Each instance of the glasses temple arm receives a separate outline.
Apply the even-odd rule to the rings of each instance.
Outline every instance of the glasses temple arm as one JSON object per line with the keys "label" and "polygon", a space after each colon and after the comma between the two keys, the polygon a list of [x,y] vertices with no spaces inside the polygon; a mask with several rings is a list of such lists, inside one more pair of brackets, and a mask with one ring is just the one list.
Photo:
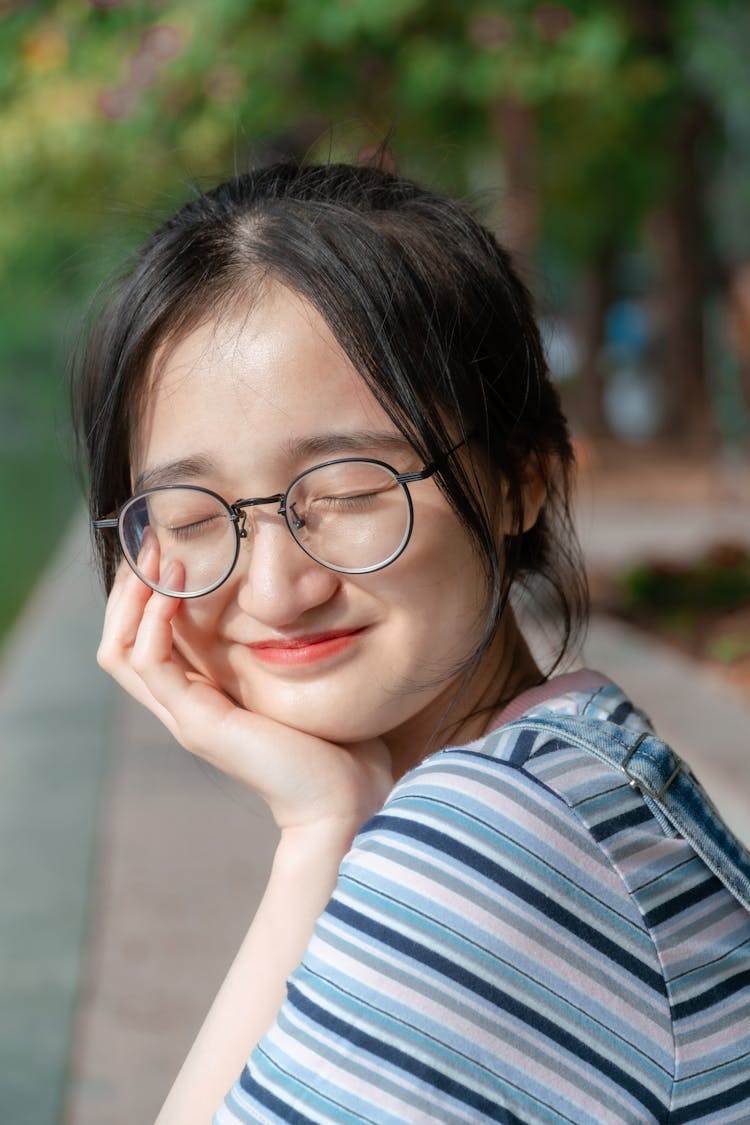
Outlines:
{"label": "glasses temple arm", "polygon": [[472,432],[465,438],[460,441],[450,449],[441,454],[438,458],[429,463],[423,470],[408,474],[399,474],[397,478],[399,482],[405,484],[426,479],[433,475],[440,468],[441,464],[445,461],[470,440],[474,436]]}

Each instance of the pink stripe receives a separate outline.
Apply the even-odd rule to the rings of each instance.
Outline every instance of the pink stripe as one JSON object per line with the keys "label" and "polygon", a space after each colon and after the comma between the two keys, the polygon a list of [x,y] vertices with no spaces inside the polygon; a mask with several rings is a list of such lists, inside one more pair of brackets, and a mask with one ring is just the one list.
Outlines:
{"label": "pink stripe", "polygon": [[589,669],[580,669],[573,672],[561,674],[523,692],[503,708],[493,720],[488,732],[495,729],[520,717],[530,709],[547,701],[575,691],[594,691],[613,683],[607,677],[597,671]]}

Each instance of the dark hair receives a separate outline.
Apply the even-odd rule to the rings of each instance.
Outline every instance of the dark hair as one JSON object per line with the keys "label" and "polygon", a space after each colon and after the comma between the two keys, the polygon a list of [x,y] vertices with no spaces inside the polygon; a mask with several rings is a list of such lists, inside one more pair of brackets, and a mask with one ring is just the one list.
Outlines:
{"label": "dark hair", "polygon": [[[317,308],[381,405],[427,464],[462,438],[470,437],[470,457],[443,460],[439,484],[476,547],[487,573],[487,629],[480,653],[493,637],[512,588],[530,590],[532,602],[556,600],[561,636],[553,666],[558,663],[586,616],[586,584],[569,508],[573,450],[556,389],[551,382],[529,294],[493,235],[459,203],[439,196],[406,179],[371,166],[339,164],[323,165],[274,164],[232,179],[186,204],[151,236],[96,323],[80,357],[76,412],[79,436],[89,458],[91,515],[105,516],[125,501],[131,492],[130,447],[150,364],[158,347],[244,298],[252,300],[267,281],[278,281],[296,291]],[[523,486],[531,465],[544,476],[548,495],[535,526],[523,533]],[[107,589],[118,561],[115,540],[101,535],[96,549]],[[498,517],[503,511],[515,531],[498,547]]]}

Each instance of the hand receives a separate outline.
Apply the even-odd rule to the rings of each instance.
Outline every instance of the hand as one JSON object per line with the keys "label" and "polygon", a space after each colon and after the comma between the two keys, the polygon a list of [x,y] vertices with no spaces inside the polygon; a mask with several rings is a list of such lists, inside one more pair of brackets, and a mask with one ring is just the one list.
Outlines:
{"label": "hand", "polygon": [[[123,561],[118,571],[106,608],[102,639],[97,656],[98,662],[130,695],[153,712],[186,749],[251,787],[266,801],[281,831],[324,824],[351,838],[365,820],[380,808],[393,784],[390,756],[381,739],[347,746],[336,745],[266,717],[246,711],[191,666],[175,647],[172,623],[182,609],[182,600],[152,592]],[[153,539],[145,544],[138,564],[150,577],[157,578],[160,565],[158,549]]]}

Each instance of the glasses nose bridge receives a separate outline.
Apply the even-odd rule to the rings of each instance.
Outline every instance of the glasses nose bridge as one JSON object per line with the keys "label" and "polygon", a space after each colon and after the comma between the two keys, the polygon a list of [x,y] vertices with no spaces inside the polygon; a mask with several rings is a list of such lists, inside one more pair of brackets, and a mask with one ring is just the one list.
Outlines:
{"label": "glasses nose bridge", "polygon": [[230,506],[237,518],[238,535],[241,540],[247,538],[248,531],[246,526],[247,518],[247,513],[246,509],[275,503],[279,504],[276,514],[284,517],[286,513],[286,494],[274,494],[266,497],[246,498],[237,500]]}

